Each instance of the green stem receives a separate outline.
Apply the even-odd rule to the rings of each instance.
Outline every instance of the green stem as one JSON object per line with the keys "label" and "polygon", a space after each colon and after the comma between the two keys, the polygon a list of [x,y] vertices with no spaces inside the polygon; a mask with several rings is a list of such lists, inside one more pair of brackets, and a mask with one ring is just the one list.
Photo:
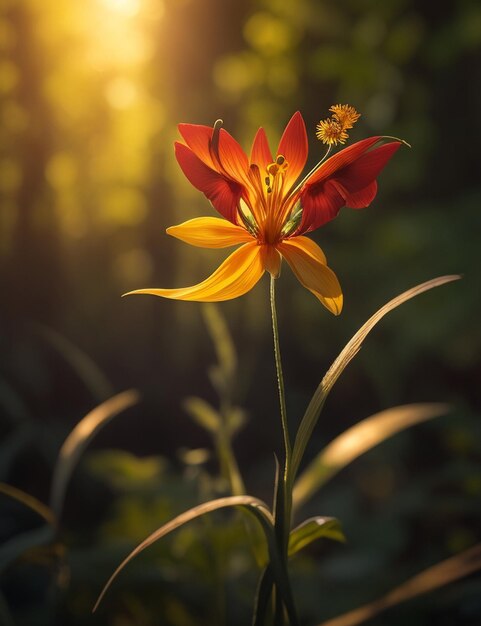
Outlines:
{"label": "green stem", "polygon": [[284,440],[285,462],[285,469],[289,468],[291,457],[291,444],[288,430],[287,415],[285,397],[285,391],[280,350],[279,336],[275,298],[275,278],[271,275],[270,284],[270,298],[272,321],[275,360],[277,376],[281,419]]}
{"label": "green stem", "polygon": [[271,275],[270,288],[270,298],[275,359],[279,397],[280,413],[284,444],[284,461],[283,468],[279,468],[275,493],[275,503],[274,508],[275,524],[280,560],[279,566],[285,571],[286,588],[283,592],[289,597],[283,597],[281,602],[280,590],[276,587],[275,592],[276,601],[275,606],[275,617],[274,622],[276,626],[284,622],[284,612],[281,604],[285,604],[286,608],[290,607],[289,616],[291,625],[298,624],[298,620],[295,609],[287,570],[288,550],[288,545],[291,521],[292,501],[292,482],[290,476],[292,449],[289,435],[285,397],[285,391],[282,367],[275,297],[275,280]]}

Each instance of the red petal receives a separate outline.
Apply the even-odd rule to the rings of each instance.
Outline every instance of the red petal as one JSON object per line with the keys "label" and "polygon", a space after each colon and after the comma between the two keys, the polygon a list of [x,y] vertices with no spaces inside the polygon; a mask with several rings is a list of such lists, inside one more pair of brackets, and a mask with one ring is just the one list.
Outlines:
{"label": "red petal", "polygon": [[222,175],[210,168],[198,158],[190,148],[179,142],[175,142],[175,152],[177,160],[182,170],[192,185],[204,193],[221,215],[231,222],[237,224],[237,211],[238,203],[242,193],[242,187],[237,183],[227,179]]}
{"label": "red petal", "polygon": [[348,195],[346,199],[346,206],[353,209],[357,209],[366,208],[372,201],[375,197],[377,193],[377,183],[378,182],[374,181],[363,189],[355,193]]}
{"label": "red petal", "polygon": [[263,175],[268,165],[273,162],[273,159],[265,132],[263,128],[259,128],[254,139],[251,152],[250,163],[258,166]]}
{"label": "red petal", "polygon": [[286,186],[288,188],[295,182],[302,172],[306,163],[308,152],[308,143],[306,130],[304,121],[300,112],[296,112],[289,121],[280,140],[277,155],[283,155],[287,160],[289,165],[286,174]]}
{"label": "red petal", "polygon": [[380,136],[374,136],[358,142],[340,151],[325,161],[321,167],[307,180],[306,185],[310,185],[325,180],[341,169],[354,162],[364,153],[375,145],[381,138]]}
{"label": "red petal", "polygon": [[334,180],[328,180],[321,185],[314,187],[313,190],[307,190],[301,195],[302,211],[302,221],[296,235],[305,233],[316,229],[336,217],[340,209],[345,203],[345,199],[340,193]]}
{"label": "red petal", "polygon": [[397,151],[401,144],[398,141],[380,146],[364,154],[350,165],[342,169],[338,175],[333,176],[347,191],[350,194],[358,192],[376,179],[376,178],[392,156]]}
{"label": "red petal", "polygon": [[213,133],[213,128],[205,125],[183,124],[179,124],[178,127],[179,131],[187,144],[197,157],[198,157],[211,168],[216,169],[210,153],[210,143]]}
{"label": "red petal", "polygon": [[218,150],[220,163],[226,174],[231,177],[236,181],[243,184],[248,183],[248,175],[249,163],[246,155],[237,141],[224,129],[220,129]]}
{"label": "red petal", "polygon": [[367,207],[375,197],[377,190],[376,178],[392,156],[400,146],[401,142],[392,142],[366,152],[379,138],[373,137],[358,143],[340,152],[326,162],[307,182],[301,195],[303,210],[302,222],[298,232],[302,233],[316,229],[334,218],[342,207],[346,205],[356,209]]}

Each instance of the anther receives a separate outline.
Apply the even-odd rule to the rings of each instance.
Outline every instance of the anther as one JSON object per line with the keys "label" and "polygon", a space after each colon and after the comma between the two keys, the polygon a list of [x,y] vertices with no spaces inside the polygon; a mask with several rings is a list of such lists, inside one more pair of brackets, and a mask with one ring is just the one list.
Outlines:
{"label": "anther", "polygon": [[270,178],[268,176],[265,178],[265,182],[266,186],[268,186],[269,188],[270,184]]}
{"label": "anther", "polygon": [[269,195],[272,191],[272,188],[270,187],[267,188],[267,192]]}
{"label": "anther", "polygon": [[276,159],[277,166],[278,165],[282,165],[285,161],[285,157],[282,155],[278,155]]}
{"label": "anther", "polygon": [[278,166],[276,163],[272,163],[267,166],[267,172],[274,177],[275,177],[278,171]]}

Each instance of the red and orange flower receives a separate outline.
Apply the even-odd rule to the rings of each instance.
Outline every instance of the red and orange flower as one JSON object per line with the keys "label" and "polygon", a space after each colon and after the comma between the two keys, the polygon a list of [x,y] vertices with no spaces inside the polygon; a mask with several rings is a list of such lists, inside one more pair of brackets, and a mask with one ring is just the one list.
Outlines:
{"label": "red and orange flower", "polygon": [[[250,156],[246,155],[236,140],[217,123],[213,127],[181,123],[178,128],[185,142],[175,142],[175,153],[180,166],[189,181],[209,199],[221,217],[199,217],[167,229],[168,233],[192,245],[209,248],[221,248],[241,244],[210,277],[195,286],[175,289],[142,289],[130,293],[155,295],[179,300],[216,301],[232,299],[252,289],[266,270],[277,278],[283,257],[304,287],[308,288],[334,315],[341,313],[343,298],[339,283],[319,246],[304,235],[334,218],[344,205],[357,210],[369,206],[377,192],[376,178],[402,142],[375,136],[358,142],[323,160],[298,183],[307,160],[308,144],[304,120],[297,111],[286,126],[274,156],[271,152],[265,133],[261,127],[255,137]],[[359,116],[352,107],[337,105],[331,108],[334,117],[318,129],[318,136],[331,146],[338,140],[343,143],[347,136],[346,132]]]}

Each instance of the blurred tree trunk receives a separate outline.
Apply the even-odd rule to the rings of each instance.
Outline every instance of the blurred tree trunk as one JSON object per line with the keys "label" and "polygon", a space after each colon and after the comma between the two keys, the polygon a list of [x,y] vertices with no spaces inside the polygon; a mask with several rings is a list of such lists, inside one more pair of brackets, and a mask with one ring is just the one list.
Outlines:
{"label": "blurred tree trunk", "polygon": [[9,17],[16,34],[12,60],[17,67],[20,78],[16,93],[17,103],[26,112],[28,123],[15,148],[21,168],[21,180],[14,199],[16,213],[12,234],[10,258],[6,270],[8,312],[15,318],[21,315],[50,322],[58,316],[62,280],[62,270],[59,229],[55,212],[53,193],[49,189],[45,176],[46,168],[53,149],[53,117],[43,93],[43,82],[48,69],[35,28],[35,16],[23,1],[13,5]]}

